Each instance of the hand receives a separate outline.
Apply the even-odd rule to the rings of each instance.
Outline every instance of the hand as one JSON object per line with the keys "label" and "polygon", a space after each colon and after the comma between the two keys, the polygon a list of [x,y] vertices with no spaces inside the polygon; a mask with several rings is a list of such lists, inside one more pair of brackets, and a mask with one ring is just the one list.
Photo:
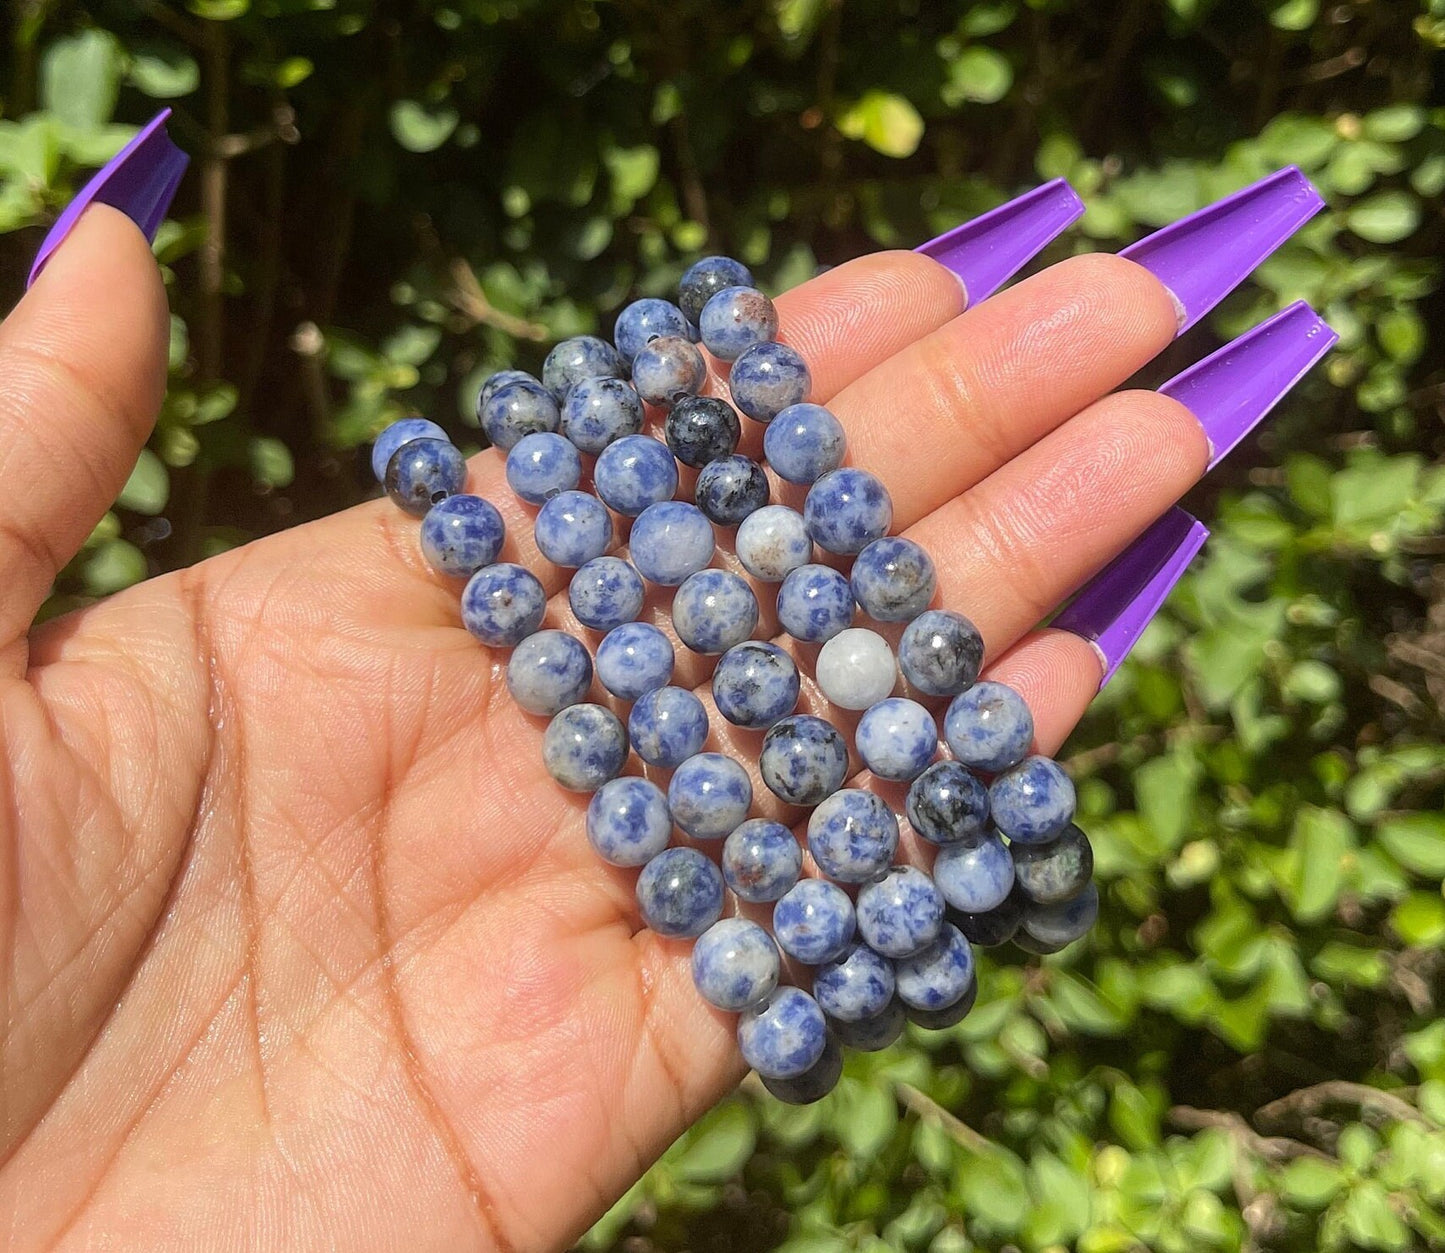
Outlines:
{"label": "hand", "polygon": [[[687,947],[639,929],[629,875],[601,865],[583,837],[584,799],[561,792],[540,766],[541,720],[520,713],[505,692],[505,655],[484,650],[459,626],[457,585],[431,573],[417,551],[417,524],[382,499],[251,544],[34,629],[29,625],[53,578],[115,496],[148,432],[164,390],[167,325],[163,287],[142,236],[120,213],[93,206],[0,331],[0,449],[8,489],[0,501],[5,799],[0,824],[0,995],[0,1204],[12,1248],[562,1248],[742,1074],[730,1018],[707,1009],[689,983]],[[956,279],[925,256],[884,252],[837,268],[780,298],[783,333],[813,365],[815,392],[847,425],[852,462],[878,472],[893,492],[896,522],[936,557],[942,603],[968,613],[987,640],[990,674],[1020,688],[1034,710],[1041,750],[1056,751],[1098,688],[1100,665],[1087,643],[1033,626],[1189,487],[1207,463],[1207,441],[1187,409],[1149,392],[1110,393],[1173,338],[1177,319],[1167,291],[1139,265],[1103,255],[1069,260],[965,313]],[[474,462],[470,488],[496,502],[509,521],[508,557],[538,570],[565,621],[565,573],[542,562],[493,451]],[[757,741],[714,720],[715,735],[746,761]],[[706,680],[694,657],[676,681]]]}

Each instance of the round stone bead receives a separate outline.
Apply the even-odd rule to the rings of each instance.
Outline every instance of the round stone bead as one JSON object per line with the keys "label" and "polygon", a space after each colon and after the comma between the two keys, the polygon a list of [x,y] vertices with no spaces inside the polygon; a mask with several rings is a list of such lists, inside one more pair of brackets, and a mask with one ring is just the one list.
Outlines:
{"label": "round stone bead", "polygon": [[1053,842],[1039,845],[1012,842],[1009,850],[1014,862],[1015,881],[1021,894],[1034,904],[1051,905],[1071,899],[1084,890],[1091,880],[1094,864],[1092,848],[1086,834],[1071,822]]}
{"label": "round stone bead", "polygon": [[605,506],[594,496],[586,492],[571,490],[550,498],[541,507],[534,522],[534,536],[538,549],[547,560],[564,567],[580,567],[603,554],[612,542],[613,532],[611,518]]}
{"label": "round stone bead", "polygon": [[690,395],[679,398],[668,414],[664,424],[664,434],[669,448],[678,461],[695,468],[700,468],[709,462],[733,454],[740,437],[740,423],[736,413],[727,402],[715,397]]}
{"label": "round stone bead", "polygon": [[794,510],[782,505],[768,505],[750,514],[738,527],[735,540],[735,551],[740,561],[751,575],[766,582],[780,582],[791,572],[808,563],[812,556],[812,544],[801,516]]}
{"label": "round stone bead", "polygon": [[1029,905],[1024,909],[1021,934],[1014,938],[1017,944],[1024,934],[1055,951],[1084,936],[1094,925],[1098,918],[1099,898],[1097,886],[1091,882],[1081,893],[1071,899],[1050,905]]}
{"label": "round stone bead", "polygon": [[625,762],[628,748],[625,730],[620,721],[610,710],[596,704],[575,704],[563,709],[553,717],[544,735],[542,751],[544,764],[550,775],[565,789],[576,792],[593,792],[619,775]]}
{"label": "round stone bead", "polygon": [[619,353],[629,365],[641,349],[652,340],[663,336],[688,337],[688,321],[680,308],[671,302],[657,298],[642,298],[626,306],[619,315],[614,326],[614,342]]}
{"label": "round stone bead", "polygon": [[693,949],[691,965],[694,984],[704,1000],[723,1011],[741,1011],[762,1001],[777,987],[781,964],[777,946],[766,930],[754,922],[740,918],[725,918],[715,923],[699,937]]}
{"label": "round stone bead", "polygon": [[763,1004],[745,1010],[738,1021],[737,1036],[740,1050],[747,1063],[762,1076],[776,1080],[794,1079],[808,1072],[823,1056],[827,1043],[827,1027],[823,1013],[811,996],[797,987],[783,986],[776,989]]}
{"label": "round stone bead", "polygon": [[898,648],[899,664],[905,678],[918,693],[934,696],[953,696],[972,686],[977,679],[982,664],[984,649],[982,637],[972,622],[961,614],[944,609],[922,611],[903,631]]}
{"label": "round stone bead", "polygon": [[489,501],[473,495],[458,494],[439,502],[429,510],[420,527],[420,543],[423,554],[433,568],[446,575],[467,577],[496,560],[505,539],[505,525],[499,512]]}
{"label": "round stone bead", "polygon": [[716,707],[725,718],[736,725],[754,729],[765,729],[794,710],[800,693],[800,678],[794,662],[782,649],[768,642],[748,640],[729,649],[721,658],[713,674],[711,688]]}
{"label": "round stone bead", "polygon": [[676,491],[678,482],[676,462],[666,446],[659,441],[644,435],[627,435],[610,444],[598,456],[592,473],[596,491],[606,504],[621,514],[635,517],[650,505],[671,499]]}
{"label": "round stone bead", "polygon": [[656,785],[642,778],[623,776],[604,783],[593,795],[586,810],[586,832],[589,842],[600,857],[611,865],[626,868],[643,866],[667,847],[670,841],[672,824],[665,797]]}
{"label": "round stone bead", "polygon": [[636,896],[643,922],[658,935],[671,938],[700,936],[720,918],[723,902],[723,882],[717,867],[696,849],[672,846],[657,854],[643,868],[636,886]]}
{"label": "round stone bead", "polygon": [[832,1020],[831,1025],[834,1033],[845,1048],[866,1052],[877,1052],[889,1047],[901,1037],[907,1021],[903,1005],[895,997],[880,1013],[872,1017],[855,1022]]}
{"label": "round stone bead", "polygon": [[905,622],[914,619],[926,609],[936,590],[936,573],[933,561],[920,545],[906,538],[885,536],[870,543],[856,557],[851,570],[851,587],[857,602],[869,616],[880,622]]}
{"label": "round stone bead", "polygon": [[970,913],[954,910],[950,911],[949,918],[973,945],[985,947],[997,947],[1012,940],[1020,927],[1027,902],[1016,888],[1000,905],[991,910],[978,913]]}
{"label": "round stone bead", "polygon": [[698,323],[702,341],[709,351],[720,360],[733,362],[747,349],[755,344],[775,340],[778,329],[778,317],[772,302],[765,294],[753,287],[738,286],[723,289],[711,297],[703,308]]}
{"label": "round stone bead", "polygon": [[710,462],[701,469],[697,479],[694,497],[696,504],[712,522],[724,526],[735,526],[769,503],[770,489],[766,473],[758,463],[743,455],[734,454]]}
{"label": "round stone bead", "polygon": [[828,1030],[823,1053],[817,1062],[801,1075],[788,1079],[773,1078],[760,1075],[759,1079],[766,1090],[776,1099],[787,1104],[799,1106],[815,1103],[833,1090],[842,1074],[844,1058],[843,1047],[835,1033]]}
{"label": "round stone bead", "polygon": [[869,544],[887,534],[892,522],[892,502],[887,490],[876,476],[855,467],[843,467],[823,475],[811,486],[805,499],[803,514],[808,533],[822,548],[834,553],[846,555],[859,553]]}
{"label": "round stone bead", "polygon": [[544,432],[526,435],[508,452],[506,460],[506,478],[514,493],[527,503],[540,505],[552,497],[576,488],[581,478],[581,459],[576,447],[560,435]]}
{"label": "round stone bead", "polygon": [[893,999],[895,984],[892,964],[866,944],[854,943],[838,957],[821,965],[815,973],[812,995],[830,1019],[846,1022],[859,1022],[882,1014]]}
{"label": "round stone bead", "polygon": [[633,748],[645,763],[671,770],[701,751],[707,738],[709,724],[705,706],[692,692],[676,687],[664,686],[653,689],[638,698],[628,717],[628,732]]}
{"label": "round stone bead", "polygon": [[869,707],[860,720],[855,733],[855,745],[861,758],[875,776],[892,781],[908,781],[916,778],[927,768],[937,752],[938,732],[932,714],[917,702],[903,698],[888,698]]}
{"label": "round stone bead", "polygon": [[757,422],[770,423],[784,410],[803,401],[811,389],[811,374],[802,356],[794,348],[774,342],[753,344],[738,356],[729,373],[729,390],[738,409]]}
{"label": "round stone bead", "polygon": [[944,923],[939,936],[932,945],[918,953],[895,962],[895,976],[898,995],[905,1005],[913,1009],[932,1011],[944,1009],[957,1003],[964,997],[975,977],[973,955],[967,940],[952,924]]}
{"label": "round stone bead", "polygon": [[697,507],[688,503],[668,500],[649,506],[637,518],[630,533],[629,546],[633,562],[646,579],[663,586],[678,586],[690,575],[708,566],[715,549],[715,538],[711,523]]}
{"label": "round stone bead", "polygon": [[950,844],[941,847],[933,868],[934,880],[948,903],[956,909],[971,914],[981,914],[997,908],[1008,898],[1014,884],[1014,867],[1008,848],[996,834],[990,833],[975,842]]}
{"label": "round stone bead", "polygon": [[550,351],[543,364],[542,383],[551,390],[560,405],[572,387],[586,379],[608,377],[621,379],[626,377],[626,366],[617,350],[605,340],[592,335],[581,335],[561,341]]}
{"label": "round stone bead", "polygon": [[944,737],[955,758],[966,765],[988,772],[1000,772],[1018,764],[1027,754],[1034,732],[1032,715],[1018,691],[1001,683],[986,681],[978,683],[956,696],[950,704],[944,718]]}
{"label": "round stone bead", "polygon": [[1045,756],[1032,756],[994,779],[989,789],[989,800],[993,820],[1003,834],[1017,844],[1048,844],[1060,836],[1073,819],[1076,801],[1075,789],[1071,779],[1053,759]]}
{"label": "round stone bead", "polygon": [[662,631],[649,623],[633,621],[621,625],[608,632],[598,646],[596,660],[597,676],[608,691],[623,700],[635,701],[647,693],[667,685],[672,675],[675,657],[671,643]]}
{"label": "round stone bead", "polygon": [[376,438],[371,453],[371,467],[378,482],[384,484],[387,467],[392,457],[400,447],[413,440],[427,438],[449,441],[449,437],[444,429],[434,422],[418,417],[399,419],[386,427]]}
{"label": "round stone bead", "polygon": [[1038,940],[1021,926],[1013,938],[1013,944],[1019,949],[1024,952],[1040,956],[1046,956],[1059,953],[1067,944],[1052,944]]}
{"label": "round stone bead", "polygon": [[668,787],[668,800],[676,825],[695,839],[710,840],[722,839],[745,820],[752,801],[752,787],[747,771],[737,762],[720,753],[698,753],[684,762],[674,771]]}
{"label": "round stone bead", "polygon": [[541,383],[528,377],[498,387],[479,407],[479,421],[490,443],[506,453],[524,436],[531,433],[556,432],[560,424],[560,411],[556,397]]}
{"label": "round stone bead", "polygon": [[834,704],[846,709],[864,710],[890,696],[896,682],[896,663],[891,649],[880,635],[864,628],[849,628],[830,638],[819,652],[815,669],[817,681],[824,695]]}
{"label": "round stone bead", "polygon": [[585,698],[592,681],[593,666],[586,647],[574,637],[562,631],[548,630],[534,632],[519,643],[509,659],[507,674],[508,689],[519,706],[530,713],[550,717]]}
{"label": "round stone bead", "polygon": [[884,957],[903,958],[920,951],[937,939],[944,919],[946,901],[931,876],[911,866],[893,866],[881,879],[864,884],[859,891],[855,907],[859,934],[871,949]]}
{"label": "round stone bead", "polygon": [[778,590],[777,611],[780,624],[788,634],[801,641],[819,643],[825,642],[850,626],[854,611],[854,600],[848,579],[837,571],[819,564],[805,564],[788,574]]}
{"label": "round stone bead", "polygon": [[909,822],[915,832],[929,842],[939,845],[973,841],[980,837],[986,827],[989,815],[987,788],[974,773],[957,761],[944,759],[933,764],[913,781],[908,792],[906,807]]}
{"label": "round stone bead", "polygon": [[841,465],[846,451],[846,436],[840,421],[823,406],[810,403],[797,403],[782,410],[766,428],[763,443],[765,458],[782,479],[797,484],[810,484]]}
{"label": "round stone bead", "polygon": [[787,803],[803,806],[816,805],[840,788],[847,774],[848,762],[847,745],[840,731],[824,719],[810,715],[792,715],[774,723],[764,737],[759,756],[761,777],[772,792]]}
{"label": "round stone bead", "polygon": [[679,284],[679,307],[687,319],[696,325],[708,300],[723,289],[731,287],[749,287],[753,285],[753,278],[749,270],[740,262],[724,256],[708,256],[697,261],[684,272]]}
{"label": "round stone bead", "polygon": [[863,883],[885,872],[892,863],[897,849],[899,834],[897,820],[885,801],[876,794],[858,789],[840,789],[823,800],[810,816],[807,833],[808,847],[821,870],[835,880],[846,883]]}
{"label": "round stone bead", "polygon": [[855,934],[856,923],[853,903],[844,891],[835,884],[821,879],[805,878],[800,880],[776,902],[772,918],[774,935],[782,950],[804,964],[815,965],[832,960],[844,952]]}
{"label": "round stone bead", "polygon": [[671,612],[676,633],[684,645],[696,652],[712,655],[721,654],[748,639],[757,625],[759,613],[757,599],[747,582],[732,572],[710,568],[693,573],[679,586],[674,596]]}
{"label": "round stone bead", "polygon": [[464,457],[448,439],[421,438],[404,443],[392,456],[387,466],[384,482],[387,494],[396,505],[413,517],[423,517],[435,504],[462,491],[466,481],[467,469]]}
{"label": "round stone bead", "polygon": [[641,398],[631,384],[619,377],[584,378],[569,390],[562,405],[560,421],[560,432],[580,451],[596,456],[618,439],[639,433],[644,426],[644,411]]}
{"label": "round stone bead", "polygon": [[706,365],[700,351],[688,339],[677,336],[667,336],[652,341],[638,352],[632,364],[632,383],[644,400],[655,405],[670,406],[685,396],[698,394],[706,379]]}
{"label": "round stone bead", "polygon": [[953,1004],[937,1010],[930,1010],[908,1007],[905,1012],[908,1021],[921,1029],[936,1031],[951,1028],[967,1016],[976,1002],[978,985],[976,974],[963,993]]}
{"label": "round stone bead", "polygon": [[641,577],[630,563],[619,557],[603,556],[589,561],[576,571],[569,584],[569,602],[573,612],[584,626],[601,631],[609,631],[622,623],[635,620],[641,611],[645,597],[645,588]]}
{"label": "round stone bead", "polygon": [[540,380],[528,372],[520,369],[505,369],[493,373],[483,382],[478,395],[476,411],[480,419],[481,409],[499,389],[511,383],[525,381],[540,384]]}
{"label": "round stone bead", "polygon": [[480,568],[468,582],[461,596],[461,615],[463,626],[483,643],[493,647],[512,647],[537,630],[545,614],[546,596],[540,581],[527,568],[511,563],[498,563]]}
{"label": "round stone bead", "polygon": [[749,819],[739,824],[727,837],[722,848],[721,867],[727,885],[740,900],[752,903],[776,901],[797,884],[802,864],[802,849],[792,832],[781,823],[764,819]]}

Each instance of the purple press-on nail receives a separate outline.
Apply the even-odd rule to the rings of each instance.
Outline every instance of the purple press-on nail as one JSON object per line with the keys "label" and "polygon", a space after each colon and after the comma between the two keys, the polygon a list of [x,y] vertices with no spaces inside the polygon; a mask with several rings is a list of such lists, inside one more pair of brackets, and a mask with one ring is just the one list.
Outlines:
{"label": "purple press-on nail", "polygon": [[1200,422],[1211,446],[1209,468],[1213,468],[1253,429],[1338,340],[1338,336],[1309,305],[1300,300],[1160,386],[1159,392],[1181,402]]}
{"label": "purple press-on nail", "polygon": [[1180,334],[1213,308],[1324,205],[1324,199],[1296,167],[1287,167],[1126,247],[1118,254],[1150,270],[1168,290],[1176,302]]}
{"label": "purple press-on nail", "polygon": [[1056,178],[918,247],[915,251],[930,256],[955,273],[962,282],[968,304],[976,304],[999,290],[1013,275],[1083,214],[1085,205],[1065,179]]}
{"label": "purple press-on nail", "polygon": [[124,148],[92,177],[61,214],[43,240],[28,277],[27,287],[33,284],[48,260],[64,241],[90,203],[101,202],[122,211],[133,220],[149,240],[153,240],[178,187],[190,158],[172,142],[164,126],[172,111],[167,107],[141,129]]}
{"label": "purple press-on nail", "polygon": [[1160,518],[1087,583],[1049,625],[1073,633],[1092,644],[1104,671],[1099,687],[1108,683],[1209,535],[1207,527],[1176,505]]}

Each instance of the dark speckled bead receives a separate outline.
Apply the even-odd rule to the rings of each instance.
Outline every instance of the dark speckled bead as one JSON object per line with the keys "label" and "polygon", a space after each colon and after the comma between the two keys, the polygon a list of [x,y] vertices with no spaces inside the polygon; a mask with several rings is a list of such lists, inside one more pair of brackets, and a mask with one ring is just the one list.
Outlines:
{"label": "dark speckled bead", "polygon": [[466,482],[467,468],[464,457],[447,439],[421,438],[404,443],[392,456],[387,466],[385,477],[385,489],[391,500],[407,513],[415,517],[424,517],[432,506],[462,490]]}
{"label": "dark speckled bead", "polygon": [[1056,950],[1082,937],[1092,928],[1098,917],[1099,899],[1097,886],[1091,882],[1081,893],[1071,899],[1050,905],[1029,905],[1024,912],[1021,934],[1015,937],[1016,944],[1025,934],[1042,946],[1053,946]]}
{"label": "dark speckled bead", "polygon": [[926,609],[936,590],[936,573],[933,561],[920,545],[906,538],[886,536],[867,545],[854,560],[850,578],[852,590],[859,605],[874,620],[884,622],[904,622],[915,618]]}
{"label": "dark speckled bead", "polygon": [[592,792],[619,775],[626,760],[628,747],[625,729],[620,721],[610,710],[596,704],[576,704],[565,708],[552,719],[544,735],[542,753],[544,764],[549,773],[564,789],[577,792]]}
{"label": "dark speckled bead", "polygon": [[840,731],[824,719],[810,715],[792,715],[774,723],[765,736],[760,750],[759,767],[762,778],[772,792],[787,803],[804,806],[817,805],[841,786],[847,774],[848,756],[846,741]]}
{"label": "dark speckled bead", "polygon": [[750,637],[758,622],[759,608],[755,595],[746,581],[730,571],[708,568],[690,575],[675,592],[671,611],[673,623],[679,639],[687,647],[702,654],[713,655],[724,653]]}
{"label": "dark speckled bead", "polygon": [[540,581],[527,568],[511,563],[497,563],[478,570],[467,583],[461,597],[461,618],[465,628],[484,643],[493,647],[513,647],[539,628],[546,609],[546,596]]}
{"label": "dark speckled bead", "polygon": [[908,819],[915,832],[923,838],[937,845],[974,841],[981,837],[986,827],[989,814],[987,787],[973,772],[957,761],[945,760],[934,763],[910,784],[907,800]]}
{"label": "dark speckled bead", "polygon": [[944,897],[930,876],[912,866],[901,865],[892,867],[881,879],[864,884],[858,894],[856,905],[859,933],[872,950],[890,959],[908,957],[932,943],[940,933],[945,911]]}
{"label": "dark speckled bead", "polygon": [[1013,939],[1021,926],[1023,915],[1028,903],[1016,886],[1003,903],[991,910],[980,913],[967,913],[950,909],[947,919],[955,924],[971,943],[983,947],[998,947]]}
{"label": "dark speckled bead", "polygon": [[877,1052],[887,1048],[897,1041],[902,1034],[907,1021],[903,1004],[895,997],[881,1012],[873,1017],[853,1022],[835,1019],[830,1021],[830,1025],[842,1045],[847,1048],[865,1052]]}
{"label": "dark speckled bead", "polygon": [[561,341],[549,353],[543,364],[542,379],[545,386],[552,391],[559,404],[564,400],[569,390],[584,379],[609,377],[625,379],[627,368],[616,348],[605,340],[595,336],[583,335]]}
{"label": "dark speckled bead", "polygon": [[749,287],[753,285],[752,273],[741,263],[725,256],[708,256],[697,261],[685,271],[679,283],[679,306],[686,317],[693,323],[697,323],[708,300],[724,288],[740,286]]}
{"label": "dark speckled bead", "polygon": [[717,867],[697,850],[675,846],[656,855],[643,869],[636,886],[636,894],[643,922],[654,932],[665,937],[694,937],[702,934],[719,919],[723,902],[723,880]]}
{"label": "dark speckled bead", "polygon": [[768,642],[749,640],[728,650],[719,661],[712,678],[712,693],[719,712],[734,725],[757,729],[768,727],[794,710],[800,693],[800,678],[795,664],[783,650]]}
{"label": "dark speckled bead", "polygon": [[676,458],[684,464],[696,468],[733,453],[740,437],[740,423],[736,413],[728,403],[716,397],[686,396],[678,400],[667,416],[664,431],[668,446]]}
{"label": "dark speckled bead", "polygon": [[739,286],[724,289],[711,297],[703,309],[698,324],[703,343],[714,356],[723,361],[733,362],[750,346],[776,339],[778,320],[776,310],[768,296],[755,288]]}
{"label": "dark speckled bead", "polygon": [[1012,843],[1009,849],[1015,865],[1015,880],[1022,894],[1035,904],[1054,904],[1070,899],[1083,891],[1090,881],[1093,872],[1094,860],[1091,844],[1083,831],[1071,822],[1053,842],[1040,845]]}
{"label": "dark speckled bead", "polygon": [[925,610],[905,628],[898,645],[898,662],[906,680],[918,693],[935,696],[954,696],[976,683],[985,650],[982,637],[972,622],[961,614],[945,609]]}
{"label": "dark speckled bead", "polygon": [[379,483],[384,483],[387,466],[391,458],[399,448],[409,441],[422,438],[448,439],[446,431],[437,424],[427,419],[413,417],[401,419],[390,424],[376,437],[371,454],[371,464],[374,475]]}
{"label": "dark speckled bead", "polygon": [[770,489],[766,473],[758,463],[743,455],[735,454],[711,461],[702,468],[697,479],[694,498],[698,506],[711,521],[721,526],[735,526],[769,503]]}
{"label": "dark speckled bead", "polygon": [[869,544],[887,534],[892,522],[892,502],[887,490],[876,476],[855,467],[843,467],[822,476],[812,485],[805,499],[803,514],[808,533],[815,542],[830,552],[846,555],[859,553]]}
{"label": "dark speckled bead", "polygon": [[802,356],[794,348],[773,342],[755,344],[744,351],[733,364],[729,376],[729,390],[739,410],[756,421],[768,424],[784,410],[805,400],[811,388],[811,374]]}

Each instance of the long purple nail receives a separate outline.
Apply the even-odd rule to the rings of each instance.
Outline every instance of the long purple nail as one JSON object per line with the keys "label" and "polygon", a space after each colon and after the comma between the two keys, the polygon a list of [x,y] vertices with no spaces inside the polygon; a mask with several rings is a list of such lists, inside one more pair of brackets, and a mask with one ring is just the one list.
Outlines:
{"label": "long purple nail", "polygon": [[1208,528],[1178,506],[1171,508],[1080,590],[1075,598],[1049,625],[1079,636],[1092,644],[1104,671],[1099,687],[1108,683],[1209,535]]}
{"label": "long purple nail", "polygon": [[1084,213],[1084,204],[1065,179],[1056,178],[918,247],[916,251],[932,257],[960,277],[968,304],[973,305],[993,294],[1012,276]]}
{"label": "long purple nail", "polygon": [[1263,261],[1323,207],[1325,201],[1296,166],[1279,171],[1130,245],[1118,254],[1150,270],[1170,292],[1177,306],[1180,333],[1189,328],[1224,298]]}
{"label": "long purple nail", "polygon": [[1208,468],[1212,468],[1242,440],[1335,344],[1339,336],[1302,300],[1265,321],[1161,386],[1158,391],[1184,404],[1199,420],[1212,449]]}
{"label": "long purple nail", "polygon": [[178,187],[189,159],[170,139],[164,126],[172,111],[167,107],[148,123],[111,161],[95,174],[61,214],[43,240],[27,280],[27,287],[33,284],[51,255],[58,249],[91,202],[104,203],[122,211],[133,220],[149,240],[153,240]]}

